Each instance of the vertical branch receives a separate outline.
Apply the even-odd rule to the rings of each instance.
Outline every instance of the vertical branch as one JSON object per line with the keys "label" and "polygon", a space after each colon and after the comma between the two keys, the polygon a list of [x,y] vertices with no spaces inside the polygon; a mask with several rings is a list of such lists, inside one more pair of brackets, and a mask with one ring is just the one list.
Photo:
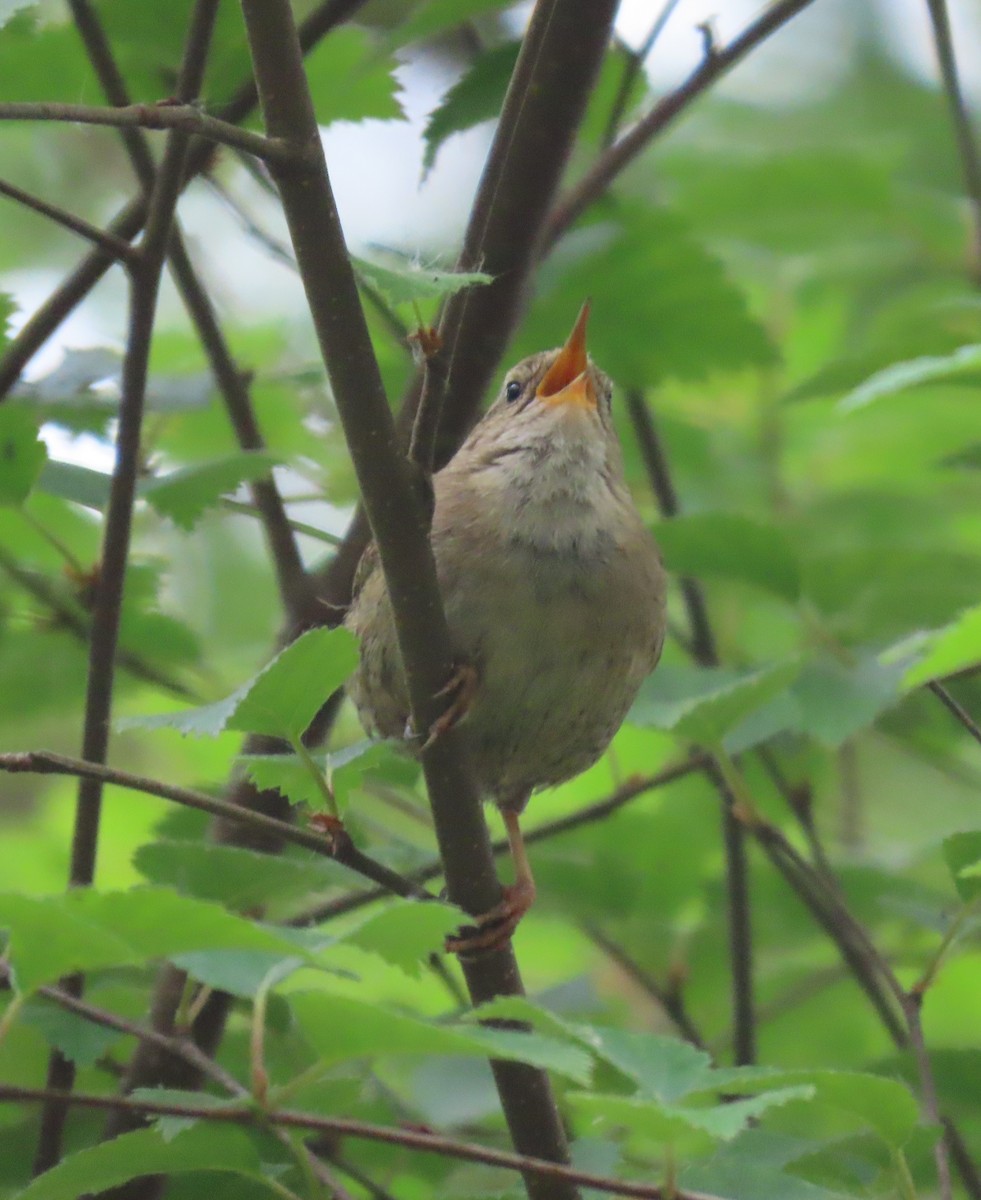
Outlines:
{"label": "vertical branch", "polygon": [[[161,273],[181,183],[189,137],[176,129],[168,137],[163,159],[149,203],[146,235],[138,262],[131,266],[129,334],[124,362],[116,460],[106,514],[99,580],[93,614],[81,757],[99,764],[106,762],[117,644],[138,467],[148,361]],[[98,780],[82,780],[79,787],[70,861],[70,886],[86,886],[92,882],[95,870],[101,810],[102,786]],[[191,21],[176,94],[181,101],[193,99],[200,88],[218,0],[197,0]],[[58,1162],[67,1103],[53,1100],[44,1106],[34,1169],[38,1174]],[[74,1081],[74,1063],[55,1051],[49,1063],[48,1086],[68,1092]],[[80,976],[65,981],[65,989],[78,996],[83,986]]]}
{"label": "vertical branch", "polygon": [[946,0],[927,0],[933,35],[943,86],[946,93],[963,170],[966,193],[972,210],[974,226],[973,273],[977,282],[981,282],[981,157],[972,131],[966,103],[961,89],[950,26]]}
{"label": "vertical branch", "polygon": [[[735,1060],[739,1065],[753,1063],[755,1056],[755,1022],[753,989],[751,912],[745,831],[733,812],[733,798],[721,772],[713,765],[709,770],[723,800],[723,833],[727,878],[729,952],[733,997],[733,1041]],[[631,390],[627,396],[628,410],[651,486],[663,516],[670,517],[679,513],[679,502],[667,459],[650,410],[641,391]],[[705,667],[719,666],[719,660],[702,589],[696,580],[684,576],[681,581],[682,596],[691,633],[691,653],[696,662]]]}
{"label": "vertical branch", "polygon": [[[441,713],[437,694],[453,671],[449,637],[423,514],[414,494],[410,466],[401,454],[337,214],[289,0],[241,0],[267,133],[293,142],[309,154],[309,165],[277,166],[274,171],[310,310],[388,585],[409,690],[413,727],[428,730]],[[465,745],[460,730],[450,730],[423,753],[423,766],[450,898],[473,915],[489,910],[501,898],[491,847],[475,787],[462,752]],[[492,1067],[515,1148],[560,1162],[568,1158],[564,1134],[546,1074],[521,1064],[494,1062]],[[463,965],[471,997],[477,1004],[496,994],[519,994],[523,987],[510,946]],[[533,1200],[571,1200],[577,1194],[570,1184],[528,1175],[524,1184]]]}
{"label": "vertical branch", "polygon": [[[266,448],[253,408],[246,377],[234,361],[209,298],[195,270],[176,221],[171,231],[168,255],[172,274],[204,349],[241,449],[259,452]],[[310,588],[281,497],[271,475],[250,485],[270,548],[283,605],[292,623],[299,625],[309,616]],[[107,100],[114,106],[128,106],[132,101],[104,30],[90,0],[68,0],[72,14]],[[145,194],[151,194],[157,172],[144,132],[134,127],[119,130],[134,170]]]}

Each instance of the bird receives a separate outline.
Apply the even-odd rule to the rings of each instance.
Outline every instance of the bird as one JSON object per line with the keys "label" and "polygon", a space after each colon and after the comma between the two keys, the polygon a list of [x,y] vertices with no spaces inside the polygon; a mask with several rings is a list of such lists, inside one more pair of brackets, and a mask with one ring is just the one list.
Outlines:
{"label": "bird", "polygon": [[[493,911],[478,917],[470,935],[450,942],[450,949],[475,953],[502,945],[534,902],[536,888],[519,821],[533,792],[568,780],[598,761],[622,723],[641,685],[659,661],[664,638],[666,578],[659,551],[631,496],[612,416],[612,382],[588,357],[586,342],[589,302],[585,302],[564,346],[525,358],[506,373],[499,394],[448,463],[433,476],[433,510],[430,536],[457,669],[447,687],[447,709],[428,739],[459,720],[466,729],[470,761],[480,793],[502,811],[516,876]],[[412,732],[407,690],[388,593],[376,551],[370,546],[359,568],[346,624],[360,640],[359,664],[347,688],[368,734],[406,741],[419,752],[426,740]]]}

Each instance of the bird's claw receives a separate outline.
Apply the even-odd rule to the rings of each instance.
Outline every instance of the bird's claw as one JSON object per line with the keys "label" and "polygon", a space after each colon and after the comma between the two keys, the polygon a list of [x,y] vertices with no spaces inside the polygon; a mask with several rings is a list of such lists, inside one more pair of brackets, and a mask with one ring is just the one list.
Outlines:
{"label": "bird's claw", "polygon": [[421,747],[422,753],[430,748],[438,738],[460,723],[470,711],[479,683],[479,675],[477,669],[470,662],[457,663],[445,686],[436,693],[436,698],[448,698],[448,704],[442,715],[433,722]]}
{"label": "bird's claw", "polygon": [[534,882],[520,881],[504,887],[502,901],[487,912],[475,918],[473,924],[464,926],[456,933],[447,937],[445,941],[446,950],[464,959],[470,959],[502,948],[511,938],[521,920],[533,905],[536,893]]}

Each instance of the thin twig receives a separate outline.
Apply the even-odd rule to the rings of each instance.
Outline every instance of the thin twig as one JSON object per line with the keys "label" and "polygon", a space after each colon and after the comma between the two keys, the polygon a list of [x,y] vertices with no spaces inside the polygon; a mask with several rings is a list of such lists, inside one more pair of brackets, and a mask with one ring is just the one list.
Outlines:
{"label": "thin twig", "polygon": [[714,54],[705,58],[683,84],[657,102],[651,110],[598,158],[582,179],[561,199],[551,213],[545,231],[545,247],[551,247],[586,209],[607,190],[610,184],[640,152],[701,94],[754,48],[810,4],[814,0],[779,0],[754,21],[726,47],[716,49]]}
{"label": "thin twig", "polygon": [[[714,760],[707,768],[722,798],[722,828],[726,867],[727,923],[732,995],[734,1059],[738,1065],[751,1064],[755,1058],[755,1025],[753,976],[751,903],[744,829],[733,812],[733,800],[722,772]],[[669,518],[678,514],[680,506],[670,467],[650,409],[642,392],[632,389],[627,396],[628,411],[650,483],[663,517]],[[702,587],[696,579],[685,577],[680,582],[690,632],[689,651],[700,666],[712,669],[720,664]]]}
{"label": "thin twig", "polygon": [[0,180],[0,193],[55,222],[107,251],[121,261],[131,264],[139,254],[136,248],[128,241],[107,230],[102,229],[58,206],[52,204],[4,180]]}
{"label": "thin twig", "polygon": [[[918,992],[908,992],[905,997],[903,1008],[906,1017],[910,1044],[919,1077],[923,1114],[930,1123],[940,1125],[941,1119],[934,1075],[922,1028],[921,1013],[923,994]],[[934,1145],[934,1153],[941,1200],[952,1200],[953,1196],[947,1135],[945,1129]]]}
{"label": "thin twig", "polygon": [[981,155],[971,127],[969,112],[961,89],[946,0],[927,0],[941,77],[948,101],[964,177],[965,188],[973,215],[974,235],[972,273],[977,281],[981,281]]}
{"label": "thin twig", "polygon": [[[151,1116],[180,1116],[226,1124],[272,1126],[305,1130],[396,1146],[519,1172],[525,1175],[589,1188],[615,1195],[635,1197],[639,1200],[667,1200],[669,1193],[661,1186],[617,1180],[535,1157],[496,1150],[438,1135],[410,1129],[383,1126],[348,1118],[328,1117],[293,1110],[261,1111],[236,1105],[227,1107],[170,1103],[156,1100],[80,1093],[62,1096],[49,1090],[0,1084],[0,1103],[33,1103],[64,1099],[73,1106],[101,1110],[123,1108]],[[676,1200],[719,1200],[705,1193],[672,1188],[670,1195]]]}
{"label": "thin twig", "polygon": [[269,139],[207,114],[193,103],[164,101],[153,104],[134,104],[121,108],[47,102],[14,102],[0,103],[0,121],[63,122],[115,127],[133,127],[152,130],[180,131],[188,137],[192,135],[247,152],[268,161],[295,163],[309,155],[309,150],[298,143],[286,143],[280,139]]}
{"label": "thin twig", "polygon": [[[168,250],[170,270],[203,346],[241,449],[258,452],[266,449],[251,400],[248,375],[238,368],[222,331],[212,303],[192,263],[178,224],[175,218]],[[267,538],[283,605],[291,624],[298,629],[310,619],[311,595],[308,581],[281,497],[271,475],[249,484]],[[72,15],[108,103],[122,109],[130,104],[129,92],[99,17],[90,0],[69,0]],[[135,173],[146,195],[153,189],[157,169],[143,129],[124,127],[120,131]]]}
{"label": "thin twig", "polygon": [[928,685],[929,690],[934,694],[965,728],[974,740],[981,744],[981,727],[940,682],[932,680]]}
{"label": "thin twig", "polygon": [[331,838],[209,795],[101,764],[43,751],[0,753],[0,771],[11,773],[57,774],[91,780],[99,786],[107,784],[162,798],[257,830],[286,842],[308,849],[333,860],[378,884],[387,893],[409,898],[431,900],[436,899],[415,883],[359,851],[345,837]]}
{"label": "thin twig", "polygon": [[[98,246],[71,272],[15,335],[0,362],[0,401],[7,395],[32,357],[117,260]],[[305,55],[314,48],[325,35],[365,4],[368,0],[323,0],[304,21],[300,28],[301,47]],[[146,197],[141,195],[126,205],[109,226],[109,233],[127,240],[134,239],[143,227],[147,214]],[[220,118],[227,122],[241,122],[256,108],[257,96],[254,80],[249,76],[233,93],[231,98],[221,109]],[[194,142],[189,152],[184,181],[185,185],[213,161],[214,144],[201,139]]]}
{"label": "thin twig", "polygon": [[[529,846],[607,818],[624,806],[642,795],[704,769],[707,759],[702,756],[694,756],[652,776],[633,778],[615,791],[612,795],[567,815],[524,832],[524,843]],[[385,894],[380,888],[349,894],[301,912],[290,919],[289,924],[300,927],[319,924],[383,899]],[[442,863],[436,860],[409,874],[408,879],[420,885],[440,876],[443,871]],[[492,842],[492,852],[496,857],[508,854],[510,849],[507,839],[503,838]]]}
{"label": "thin twig", "polygon": [[[101,560],[93,612],[81,756],[93,765],[106,762],[117,647],[140,454],[141,435],[149,355],[163,265],[182,180],[190,134],[175,128],[168,135],[160,168],[149,202],[146,232],[139,260],[130,267],[131,278],[128,340],[122,371],[122,390],[114,467],[105,519]],[[90,885],[94,878],[101,816],[102,782],[96,778],[80,778],[70,857],[69,883],[72,887]],[[217,8],[217,0],[198,0],[193,9],[177,84],[177,98],[183,102],[194,97],[201,86]],[[56,1098],[44,1105],[34,1167],[35,1175],[52,1167],[60,1158],[63,1127],[68,1112],[63,1101]],[[75,1073],[73,1062],[56,1050],[49,1060],[47,1084],[61,1092],[72,1088]],[[80,974],[63,981],[66,990],[79,995],[83,984]]]}
{"label": "thin twig", "polygon": [[662,32],[678,4],[680,0],[667,0],[654,20],[646,37],[636,51],[627,51],[627,60],[622,74],[617,93],[611,106],[606,128],[601,143],[604,149],[614,142],[617,135],[636,80]]}
{"label": "thin twig", "polygon": [[[56,628],[65,628],[83,643],[88,644],[91,631],[91,620],[88,611],[68,597],[64,596],[43,574],[25,568],[0,545],[0,568],[23,589],[46,607],[56,623]],[[136,677],[160,687],[185,700],[198,701],[196,693],[179,680],[170,676],[131,651],[119,649],[117,653],[117,664]]]}
{"label": "thin twig", "polygon": [[700,1049],[706,1049],[706,1044],[687,1012],[679,991],[664,986],[649,972],[643,968],[616,942],[591,922],[583,922],[582,927],[587,936],[618,966],[653,999],[667,1015],[685,1040]]}

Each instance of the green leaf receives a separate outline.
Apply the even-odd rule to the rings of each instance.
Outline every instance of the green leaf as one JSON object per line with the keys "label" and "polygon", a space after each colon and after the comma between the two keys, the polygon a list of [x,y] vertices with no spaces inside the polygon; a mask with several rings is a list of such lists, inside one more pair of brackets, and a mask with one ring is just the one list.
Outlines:
{"label": "green leaf", "polygon": [[48,459],[44,464],[37,482],[37,489],[50,495],[57,496],[97,511],[103,511],[108,501],[112,475],[77,464]]}
{"label": "green leaf", "polygon": [[21,1011],[19,1020],[39,1030],[50,1046],[55,1048],[81,1068],[92,1066],[116,1043],[124,1036],[118,1030],[99,1025],[80,1016],[43,997],[37,997],[29,1002]]}
{"label": "green leaf", "polygon": [[805,664],[790,690],[797,703],[797,729],[828,747],[837,747],[854,734],[870,725],[885,711],[899,702],[902,697],[901,682],[905,665],[901,663],[886,664],[875,654],[859,651],[853,661],[846,663],[828,657]]}
{"label": "green leaf", "polygon": [[227,730],[264,734],[289,740],[300,737],[327,698],[344,683],[357,664],[358,655],[356,638],[344,628],[311,630],[300,636],[256,676],[223,700],[205,706],[149,717],[133,718],[118,722],[119,728],[174,728],[185,734],[200,736],[215,736]]}
{"label": "green leaf", "polygon": [[479,1026],[436,1024],[361,999],[357,1000],[324,992],[301,992],[290,995],[290,1003],[309,1041],[320,1057],[325,1068],[334,1063],[356,1058],[390,1055],[455,1055],[499,1058],[525,1062],[559,1073],[584,1084],[590,1076],[590,1057],[579,1048],[541,1035]]}
{"label": "green leaf", "polygon": [[183,894],[220,902],[237,911],[251,911],[271,903],[286,905],[345,880],[347,874],[339,865],[319,856],[306,859],[276,857],[243,848],[203,841],[165,839],[139,846],[133,857],[133,865],[149,882],[172,887]]}
{"label": "green leaf", "polygon": [[919,386],[941,382],[975,383],[981,373],[981,345],[965,345],[948,355],[923,357],[906,362],[897,363],[877,372],[840,400],[838,406],[839,411],[849,413],[865,407],[875,401]]}
{"label": "green leaf", "polygon": [[384,266],[352,255],[352,262],[359,279],[382,294],[390,304],[395,305],[438,299],[451,295],[467,287],[490,283],[493,277],[479,272],[447,272],[433,268],[425,269],[419,266]]}
{"label": "green leaf", "polygon": [[792,602],[798,599],[800,591],[800,567],[789,541],[777,527],[732,513],[701,513],[676,517],[658,523],[656,536],[670,571],[685,575],[730,578],[753,584]]}
{"label": "green leaf", "polygon": [[981,857],[981,831],[954,833],[943,841],[943,854],[958,894],[965,903],[969,903],[981,894],[981,877],[977,872],[977,865]]}
{"label": "green leaf", "polygon": [[957,620],[933,636],[928,651],[923,658],[907,671],[903,680],[904,688],[913,689],[933,679],[944,677],[981,662],[981,604],[962,613]]}
{"label": "green leaf", "polygon": [[399,900],[344,935],[342,940],[351,943],[414,976],[419,976],[428,957],[434,952],[442,949],[445,937],[459,927],[464,917],[460,911],[447,904],[438,904],[426,901]]}
{"label": "green leaf", "polygon": [[217,505],[223,495],[236,489],[243,483],[266,477],[277,460],[273,455],[256,452],[241,452],[220,459],[179,469],[141,484],[139,491],[159,515],[170,518],[182,529],[191,530],[206,510]]}
{"label": "green leaf", "polygon": [[431,113],[423,135],[426,145],[423,161],[423,178],[432,170],[440,147],[452,134],[469,129],[482,122],[496,118],[499,114],[520,47],[519,41],[505,43],[480,54],[466,73],[445,93],[436,109]]}
{"label": "green leaf", "polygon": [[[199,1091],[195,1092],[163,1087],[141,1087],[133,1089],[130,1094],[134,1100],[140,1100],[162,1104],[171,1104],[190,1108],[221,1109],[236,1108],[247,1109],[249,1101],[245,1100],[236,1100]],[[207,1119],[197,1116],[156,1115],[149,1117],[153,1127],[168,1144],[178,1134]]]}
{"label": "green leaf", "polygon": [[[591,296],[590,352],[625,387],[646,388],[663,379],[702,380],[713,371],[771,365],[776,355],[763,328],[751,316],[744,296],[727,276],[722,264],[693,237],[683,219],[676,213],[655,207],[617,203],[612,219],[576,230],[542,267],[540,293],[535,306],[535,328],[550,327],[565,334],[572,319],[570,298]],[[540,345],[520,345],[525,354],[541,349]]]}
{"label": "green leaf", "polygon": [[662,666],[644,683],[628,717],[630,723],[673,731],[694,742],[709,746],[718,745],[728,731],[782,692],[800,671],[800,663],[790,662],[760,669],[748,673],[719,669],[702,669]]}
{"label": "green leaf", "polygon": [[705,1107],[697,1107],[663,1102],[651,1097],[611,1095],[588,1093],[573,1093],[567,1098],[587,1120],[603,1129],[623,1127],[663,1142],[671,1142],[689,1132],[704,1133],[714,1140],[730,1141],[770,1108],[784,1105],[792,1101],[811,1099],[815,1089],[808,1084],[765,1091],[752,1097]]}
{"label": "green leaf", "polygon": [[208,1171],[226,1172],[255,1179],[263,1179],[258,1149],[244,1130],[211,1122],[184,1130],[167,1140],[159,1130],[143,1130],[127,1133],[71,1154],[37,1178],[16,1196],[16,1200],[76,1200],[81,1195],[97,1193],[142,1175]]}
{"label": "green leaf", "polygon": [[17,406],[5,405],[0,409],[0,506],[10,506],[19,507],[27,497],[39,476],[47,456],[47,448],[38,433],[38,419],[32,414]]}
{"label": "green leaf", "polygon": [[495,10],[513,7],[515,0],[428,0],[427,3],[413,7],[408,16],[402,16],[400,11],[398,20],[392,30],[391,39],[393,45],[401,46],[417,41],[431,38],[438,34],[457,28],[479,15]]}
{"label": "green leaf", "polygon": [[343,25],[330,33],[305,60],[305,68],[319,123],[325,125],[339,121],[362,121],[370,118],[381,120],[404,119],[404,114],[398,97],[401,89],[394,72],[398,64],[392,57],[379,51],[368,31],[349,25]]}
{"label": "green leaf", "polygon": [[101,892],[90,889],[74,889],[63,895],[39,897],[0,892],[0,926],[11,933],[8,950],[18,989],[25,993],[74,971],[133,964],[191,951],[228,949],[257,951],[281,957],[299,954],[295,940],[237,916],[212,903],[185,897],[167,889],[146,887],[127,891]]}
{"label": "green leaf", "polygon": [[[364,739],[337,752],[310,755],[318,768],[327,775],[336,799],[342,809],[352,788],[359,786],[365,772],[397,763],[400,768],[405,762],[404,755],[398,755],[390,741]],[[323,795],[304,763],[295,755],[241,755],[239,760],[248,776],[261,790],[277,790],[293,804],[307,804],[315,808],[324,807]],[[415,773],[415,766],[410,763],[410,770]]]}

